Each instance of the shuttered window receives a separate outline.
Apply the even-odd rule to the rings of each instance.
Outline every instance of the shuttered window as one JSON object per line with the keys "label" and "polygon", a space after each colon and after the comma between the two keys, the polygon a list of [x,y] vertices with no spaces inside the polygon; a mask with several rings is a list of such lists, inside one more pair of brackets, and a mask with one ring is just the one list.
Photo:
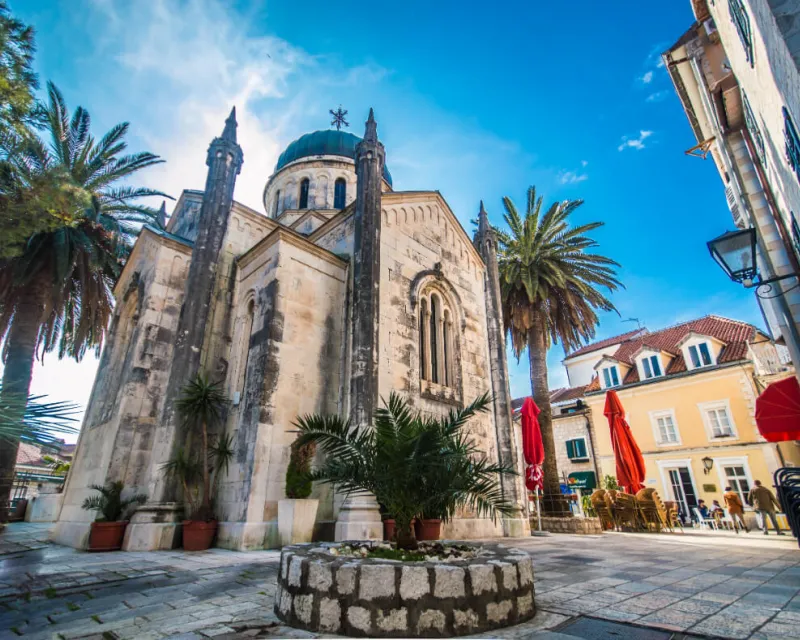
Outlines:
{"label": "shuttered window", "polygon": [[577,438],[577,439],[566,440],[567,457],[571,460],[587,459],[588,457],[585,438]]}

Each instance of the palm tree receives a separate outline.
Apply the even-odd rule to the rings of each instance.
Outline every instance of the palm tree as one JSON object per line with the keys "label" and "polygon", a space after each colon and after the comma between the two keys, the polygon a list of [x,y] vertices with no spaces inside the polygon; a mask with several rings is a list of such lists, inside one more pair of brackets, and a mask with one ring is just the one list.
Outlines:
{"label": "palm tree", "polygon": [[568,511],[561,500],[553,434],[546,356],[550,345],[560,341],[566,354],[594,337],[598,322],[597,311],[616,311],[615,307],[599,288],[613,291],[622,285],[615,274],[619,264],[607,257],[591,252],[598,244],[586,234],[602,226],[600,221],[574,227],[570,225],[569,216],[583,204],[582,200],[568,200],[552,204],[544,211],[541,197],[537,198],[535,187],[530,187],[527,196],[527,209],[523,219],[510,198],[504,197],[505,219],[509,232],[498,231],[500,274],[504,324],[511,339],[514,354],[518,359],[527,346],[529,352],[531,385],[534,399],[541,411],[539,418],[545,452],[544,475],[545,510],[553,514]]}
{"label": "palm tree", "polygon": [[[186,451],[179,449],[176,457],[166,464],[168,472],[172,472],[182,479],[185,493],[189,491],[189,486],[199,473],[202,477],[203,495],[199,511],[190,515],[193,520],[209,520],[213,514],[211,503],[211,470],[216,466],[218,470],[217,476],[227,471],[228,461],[233,452],[220,457],[218,445],[224,441],[229,450],[230,440],[225,436],[217,440],[217,448],[209,447],[208,428],[222,421],[227,400],[219,382],[212,383],[206,376],[199,374],[184,386],[176,406],[188,427],[200,427],[202,440],[199,460]],[[191,494],[184,499],[191,501]],[[211,463],[216,456],[216,464]]]}
{"label": "palm tree", "polygon": [[[101,350],[113,306],[112,289],[141,224],[156,221],[157,211],[134,202],[140,198],[164,194],[150,189],[114,185],[142,169],[163,162],[150,152],[123,155],[128,123],[117,124],[97,142],[90,134],[90,117],[86,110],[78,106],[71,119],[60,91],[50,82],[48,86],[49,103],[42,107],[49,144],[33,133],[23,136],[6,135],[0,138],[0,204],[22,216],[29,206],[34,214],[45,201],[50,218],[59,222],[49,230],[30,236],[17,255],[0,259],[0,341],[4,341],[4,369],[0,406],[17,406],[16,422],[21,418],[25,402],[14,402],[12,397],[27,399],[36,354],[57,350],[59,358],[67,356],[80,360],[88,349]],[[0,518],[5,517],[18,441],[1,440],[0,445]]]}
{"label": "palm tree", "polygon": [[461,509],[466,508],[491,517],[513,513],[513,506],[505,501],[499,483],[500,474],[515,475],[514,470],[486,460],[463,429],[468,421],[479,412],[485,412],[491,404],[491,397],[486,393],[461,410],[453,410],[444,418],[434,419],[412,411],[407,401],[393,392],[387,404],[375,411],[374,426],[352,428],[350,422],[335,415],[309,415],[298,418],[296,425],[300,431],[294,446],[302,447],[315,442],[326,456],[322,466],[311,474],[312,479],[333,484],[346,493],[372,493],[396,520],[397,548],[410,550],[416,547],[410,523],[417,517],[450,519]]}

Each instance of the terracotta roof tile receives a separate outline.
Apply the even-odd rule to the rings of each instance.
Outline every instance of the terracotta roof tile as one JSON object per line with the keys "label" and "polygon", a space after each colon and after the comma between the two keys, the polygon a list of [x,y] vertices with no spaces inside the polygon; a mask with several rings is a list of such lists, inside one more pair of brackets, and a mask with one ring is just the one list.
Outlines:
{"label": "terracotta roof tile", "polygon": [[[635,335],[621,343],[617,350],[611,357],[632,367],[623,378],[622,386],[639,382],[640,380],[634,357],[643,346],[659,351],[663,351],[673,355],[665,371],[666,376],[688,371],[681,349],[677,346],[690,332],[718,339],[725,344],[717,360],[721,364],[747,359],[748,345],[759,332],[753,325],[717,316],[710,315],[699,319],[686,322],[653,332],[648,332],[643,335]],[[588,392],[601,390],[599,379],[596,375],[584,391]]]}
{"label": "terracotta roof tile", "polygon": [[643,328],[641,329],[637,329],[612,337],[590,344],[580,348],[566,356],[566,359],[592,352],[610,346],[621,343],[647,330]]}
{"label": "terracotta roof tile", "polygon": [[551,392],[550,397],[551,403],[564,402],[577,399],[583,396],[585,391],[586,391],[587,385],[579,386],[580,387],[558,389]]}

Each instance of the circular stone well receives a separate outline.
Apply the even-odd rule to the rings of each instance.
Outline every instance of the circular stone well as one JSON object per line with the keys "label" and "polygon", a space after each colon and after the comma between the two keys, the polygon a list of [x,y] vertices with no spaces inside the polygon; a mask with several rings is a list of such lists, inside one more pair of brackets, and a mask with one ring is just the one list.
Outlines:
{"label": "circular stone well", "polygon": [[307,630],[355,636],[404,637],[447,637],[486,631],[519,623],[532,618],[535,613],[532,559],[525,552],[496,544],[473,545],[478,552],[476,557],[455,560],[404,562],[393,560],[334,555],[330,550],[346,544],[377,546],[382,543],[308,544],[288,546],[282,550],[275,606],[276,615],[289,625]]}

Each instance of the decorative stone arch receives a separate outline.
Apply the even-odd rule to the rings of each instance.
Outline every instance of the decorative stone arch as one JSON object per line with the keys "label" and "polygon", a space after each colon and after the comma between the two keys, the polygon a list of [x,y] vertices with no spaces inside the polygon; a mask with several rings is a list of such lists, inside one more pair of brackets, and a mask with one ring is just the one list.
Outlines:
{"label": "decorative stone arch", "polygon": [[411,305],[414,313],[417,336],[418,373],[421,395],[452,402],[460,402],[462,385],[461,357],[462,335],[466,322],[460,298],[454,287],[442,274],[440,264],[433,270],[422,272],[413,280]]}
{"label": "decorative stone arch", "polygon": [[462,331],[466,328],[466,322],[467,318],[462,301],[456,289],[450,281],[444,275],[441,268],[441,263],[436,263],[433,269],[420,271],[414,278],[411,283],[410,290],[410,298],[411,310],[416,313],[417,307],[419,303],[421,293],[425,290],[425,287],[433,283],[443,290],[446,296],[450,298],[455,315],[453,320],[457,320]]}

